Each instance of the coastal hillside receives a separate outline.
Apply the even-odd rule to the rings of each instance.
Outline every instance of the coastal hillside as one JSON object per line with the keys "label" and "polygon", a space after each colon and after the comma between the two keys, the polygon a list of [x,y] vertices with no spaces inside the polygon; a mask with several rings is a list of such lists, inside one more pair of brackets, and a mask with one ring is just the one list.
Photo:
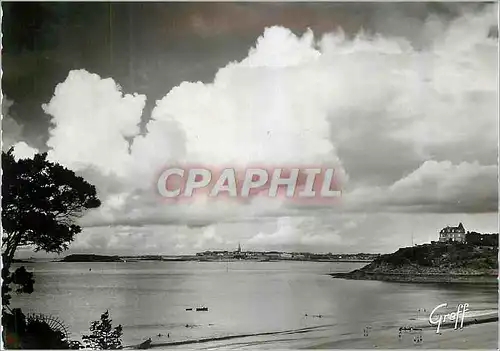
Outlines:
{"label": "coastal hillside", "polygon": [[63,262],[122,262],[122,259],[118,256],[107,256],[103,255],[87,254],[72,254],[65,257],[60,261]]}
{"label": "coastal hillside", "polygon": [[456,242],[436,243],[403,248],[391,254],[382,255],[363,268],[347,273],[333,275],[334,277],[352,279],[367,279],[401,281],[450,281],[466,281],[483,282],[495,281],[498,273],[498,247],[492,246],[482,246]]}

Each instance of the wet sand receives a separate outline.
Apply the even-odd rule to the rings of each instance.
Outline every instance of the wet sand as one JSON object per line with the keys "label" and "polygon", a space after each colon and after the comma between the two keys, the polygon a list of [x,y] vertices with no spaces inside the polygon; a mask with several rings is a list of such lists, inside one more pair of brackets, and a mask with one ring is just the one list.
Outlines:
{"label": "wet sand", "polygon": [[310,347],[312,349],[373,349],[377,348],[384,349],[404,349],[411,348],[434,349],[485,349],[498,350],[498,321],[480,324],[473,324],[465,326],[461,329],[455,330],[451,328],[443,329],[440,334],[437,334],[435,329],[425,328],[419,332],[409,332],[403,333],[401,339],[398,335],[398,330],[383,330],[370,332],[366,337],[356,339],[342,340],[315,345]]}
{"label": "wet sand", "polygon": [[[285,348],[294,349],[414,349],[418,348],[429,349],[498,349],[498,317],[489,314],[481,317],[477,321],[466,323],[462,329],[453,330],[453,323],[442,326],[440,333],[436,334],[436,328],[432,326],[414,324],[414,330],[402,331],[400,337],[398,328],[371,329],[364,333],[360,333],[359,338],[348,334],[344,338],[337,336],[328,336],[328,329],[334,326],[322,326],[307,328],[291,331],[261,333],[210,338],[195,340],[186,340],[177,342],[153,343],[149,347],[157,348],[226,349],[281,349]],[[317,335],[313,336],[307,334],[319,332],[324,336]],[[140,345],[136,345],[129,348],[137,349]],[[314,341],[314,337],[319,339]]]}

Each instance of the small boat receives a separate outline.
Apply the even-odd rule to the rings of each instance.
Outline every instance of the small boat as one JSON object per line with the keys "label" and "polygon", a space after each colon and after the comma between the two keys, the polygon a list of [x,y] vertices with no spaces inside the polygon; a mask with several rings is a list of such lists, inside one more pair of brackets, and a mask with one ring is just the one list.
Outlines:
{"label": "small boat", "polygon": [[196,311],[208,311],[208,308],[206,307],[199,307],[201,308],[196,308]]}
{"label": "small boat", "polygon": [[186,311],[192,311],[194,309],[190,308],[186,308]]}

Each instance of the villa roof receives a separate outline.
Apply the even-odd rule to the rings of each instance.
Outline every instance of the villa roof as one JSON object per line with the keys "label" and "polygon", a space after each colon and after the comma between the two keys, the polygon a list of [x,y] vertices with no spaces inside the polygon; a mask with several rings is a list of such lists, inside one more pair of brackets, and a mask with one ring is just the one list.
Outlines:
{"label": "villa roof", "polygon": [[453,230],[458,230],[460,232],[465,232],[465,230],[463,224],[460,222],[458,226],[455,227],[451,226],[446,226],[446,227],[442,229],[440,233],[447,233],[455,231]]}

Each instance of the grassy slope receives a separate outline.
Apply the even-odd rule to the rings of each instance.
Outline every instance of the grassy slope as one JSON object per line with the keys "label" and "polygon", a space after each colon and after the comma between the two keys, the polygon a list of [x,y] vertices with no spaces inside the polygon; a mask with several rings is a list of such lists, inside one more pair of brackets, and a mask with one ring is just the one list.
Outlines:
{"label": "grassy slope", "polygon": [[453,279],[464,281],[481,281],[494,281],[498,272],[498,247],[482,247],[458,243],[438,243],[402,248],[392,254],[382,255],[367,266],[349,273],[333,276],[355,279],[369,279],[411,281],[421,280],[426,281],[453,281]]}

